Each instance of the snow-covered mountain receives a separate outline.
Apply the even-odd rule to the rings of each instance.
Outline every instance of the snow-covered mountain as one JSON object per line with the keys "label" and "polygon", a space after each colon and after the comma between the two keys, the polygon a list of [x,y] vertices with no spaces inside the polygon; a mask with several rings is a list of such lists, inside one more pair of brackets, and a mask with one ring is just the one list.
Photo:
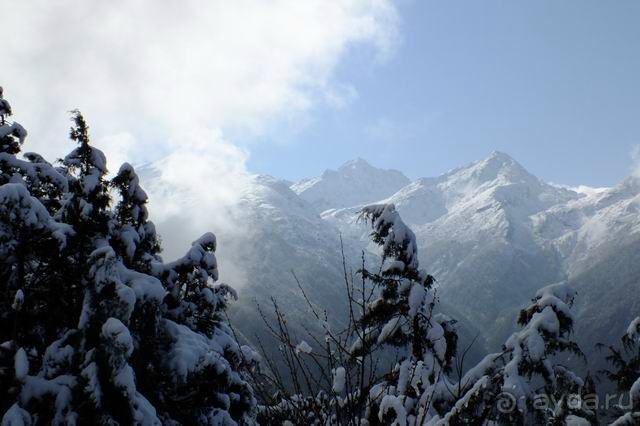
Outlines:
{"label": "snow-covered mountain", "polygon": [[411,181],[400,172],[395,170],[383,170],[373,167],[363,159],[359,158],[340,166],[337,171],[328,170],[318,177],[303,180],[292,185],[291,189],[315,208],[319,212],[332,208],[343,208],[367,203],[388,197]]}
{"label": "snow-covered mountain", "polygon": [[640,177],[630,176],[615,187],[589,195],[565,204],[558,205],[533,217],[536,233],[540,239],[550,242],[563,258],[565,266],[570,276],[575,276],[592,266],[595,260],[605,257],[611,252],[635,242],[640,230],[639,210],[640,206]]}
{"label": "snow-covered mountain", "polygon": [[[544,285],[565,278],[555,251],[537,241],[531,217],[548,209],[581,198],[577,193],[544,183],[526,171],[520,164],[504,153],[494,152],[488,158],[454,170],[435,178],[425,178],[416,180],[380,202],[394,203],[402,216],[412,227],[419,240],[421,263],[440,281],[442,301],[458,308],[464,315],[467,324],[485,324],[495,343],[500,342],[511,329],[517,310],[536,290]],[[365,241],[368,232],[353,221],[356,207],[324,211],[323,218],[340,229],[346,235]]]}
{"label": "snow-covered mountain", "polygon": [[[626,322],[640,312],[640,298],[634,294],[640,275],[640,219],[640,181],[633,176],[611,189],[581,193],[542,182],[505,153],[495,152],[485,159],[438,176],[410,181],[399,172],[376,169],[363,160],[355,160],[321,176],[292,184],[266,176],[252,176],[236,188],[237,199],[224,209],[225,227],[213,215],[209,222],[198,223],[199,229],[216,231],[220,240],[221,276],[239,288],[240,300],[233,313],[238,328],[249,337],[262,327],[255,303],[267,308],[273,296],[292,319],[310,321],[310,314],[291,272],[295,272],[313,300],[339,320],[344,292],[340,238],[341,233],[349,265],[358,263],[361,249],[376,251],[368,242],[369,230],[356,221],[356,213],[364,203],[393,202],[404,219],[416,233],[420,251],[420,262],[439,282],[443,309],[459,320],[468,337],[479,333],[480,350],[495,350],[513,328],[518,311],[541,286],[567,279],[578,289],[578,330],[589,336],[583,340],[588,346],[597,341],[611,342],[624,331]],[[199,196],[183,196],[182,208],[197,209],[202,200]],[[159,228],[179,229],[188,225],[160,221]],[[163,184],[152,193],[173,190]],[[616,324],[613,332],[606,324]]]}
{"label": "snow-covered mountain", "polygon": [[[640,178],[631,176],[614,187],[552,208],[533,217],[535,231],[540,239],[556,251],[571,284],[579,293],[576,301],[577,319],[576,333],[585,349],[591,349],[597,343],[611,343],[640,311],[640,299],[638,292],[640,281]],[[593,368],[602,368],[605,364],[602,359],[595,358]]]}
{"label": "snow-covered mountain", "polygon": [[[410,183],[389,197],[379,198],[379,202],[394,203],[405,221],[423,233],[428,233],[430,239],[437,237],[477,240],[479,233],[489,232],[492,237],[496,237],[496,230],[504,238],[514,242],[522,235],[516,235],[514,227],[525,223],[530,216],[549,208],[582,197],[576,192],[546,184],[526,171],[521,165],[504,153],[494,152],[487,158],[465,167],[458,168],[436,178],[422,178]],[[335,224],[348,234],[352,231],[353,213],[358,210],[358,205],[344,209],[336,208],[324,211],[322,215],[324,219]]]}
{"label": "snow-covered mountain", "polygon": [[[640,312],[640,298],[632,294],[640,281],[640,215],[640,179],[631,176],[615,187],[603,190],[578,192],[546,183],[533,176],[508,155],[495,151],[487,158],[436,177],[418,179],[378,202],[394,203],[404,219],[415,230],[420,248],[421,263],[440,281],[442,302],[456,311],[463,324],[468,327],[479,326],[483,331],[485,344],[494,349],[512,329],[517,311],[539,287],[567,278],[580,291],[576,304],[578,329],[589,350],[595,342],[609,342],[623,332],[627,323]],[[367,246],[368,230],[356,223],[357,206],[325,210],[322,214],[323,219],[335,226],[348,238]],[[617,334],[611,335],[611,324],[616,324]]]}
{"label": "snow-covered mountain", "polygon": [[[309,204],[300,198],[283,182],[268,176],[253,176],[251,184],[242,196],[238,207],[242,212],[242,222],[250,231],[241,245],[236,242],[235,247],[245,246],[242,258],[235,261],[250,278],[240,289],[242,296],[233,315],[239,319],[238,324],[247,323],[262,327],[261,321],[256,315],[256,303],[261,304],[268,313],[272,308],[270,299],[274,297],[292,320],[291,324],[309,324],[309,309],[296,282],[296,277],[313,302],[319,307],[319,311],[329,310],[333,312],[333,318],[340,322],[347,316],[339,231],[323,221]],[[358,253],[351,247],[346,248],[350,259],[357,259]],[[248,327],[243,327],[245,333],[256,332]],[[258,322],[246,321],[251,317]]]}

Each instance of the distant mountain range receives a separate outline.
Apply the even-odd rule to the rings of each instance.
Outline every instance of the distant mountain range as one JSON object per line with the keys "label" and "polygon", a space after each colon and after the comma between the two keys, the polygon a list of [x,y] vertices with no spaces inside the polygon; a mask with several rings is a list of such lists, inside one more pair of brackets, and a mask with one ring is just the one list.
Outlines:
{"label": "distant mountain range", "polygon": [[[249,339],[261,326],[254,302],[267,306],[271,297],[276,298],[289,315],[299,320],[310,316],[292,275],[293,270],[320,309],[327,309],[335,320],[344,321],[344,284],[340,242],[341,234],[350,271],[356,269],[364,249],[367,259],[374,259],[375,249],[369,242],[367,228],[356,221],[356,212],[365,204],[382,202],[395,204],[401,215],[417,234],[421,263],[438,281],[443,310],[459,320],[466,341],[478,334],[477,354],[499,348],[514,327],[518,311],[541,286],[567,279],[577,290],[576,313],[578,339],[589,353],[595,342],[614,342],[625,331],[627,323],[640,313],[640,183],[639,177],[631,176],[613,188],[576,191],[546,183],[531,174],[507,154],[494,152],[489,157],[438,176],[411,181],[399,171],[377,169],[361,159],[348,162],[336,170],[292,184],[265,176],[251,176],[231,214],[250,231],[233,239],[233,267],[244,272],[247,281],[240,287],[240,301],[233,312],[237,326]],[[221,270],[224,278],[225,264],[221,261]]]}

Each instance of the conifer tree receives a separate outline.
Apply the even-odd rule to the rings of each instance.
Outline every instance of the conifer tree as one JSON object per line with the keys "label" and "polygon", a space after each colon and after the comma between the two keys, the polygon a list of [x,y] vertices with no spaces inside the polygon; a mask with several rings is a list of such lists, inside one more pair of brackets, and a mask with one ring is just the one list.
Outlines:
{"label": "conifer tree", "polygon": [[574,291],[565,283],[558,283],[540,289],[529,306],[521,311],[518,320],[522,330],[512,334],[502,348],[502,352],[487,355],[482,362],[468,371],[456,387],[464,391],[453,407],[442,419],[439,424],[484,424],[491,421],[500,424],[543,424],[564,425],[579,421],[583,424],[591,424],[596,414],[582,404],[581,398],[585,393],[583,380],[566,366],[556,361],[555,356],[566,353],[582,356],[580,349],[570,337],[573,327],[573,317],[570,310],[574,297]]}
{"label": "conifer tree", "polygon": [[[170,371],[170,376],[165,375],[163,380],[167,382],[170,395],[164,396],[165,408],[187,423],[204,423],[228,421],[243,413],[248,413],[256,403],[250,385],[242,375],[235,372],[241,368],[243,360],[242,349],[237,343],[227,323],[224,314],[229,299],[238,297],[233,289],[223,284],[216,284],[218,277],[217,261],[215,257],[216,239],[212,233],[206,233],[194,242],[185,256],[168,264],[153,264],[153,272],[160,280],[168,291],[164,303],[167,316],[164,322],[166,332],[176,340],[176,344],[180,345],[182,339],[200,338],[204,342],[215,342],[215,347],[219,354],[219,359],[212,359],[202,364],[197,371],[193,371],[189,380],[180,380],[181,374],[176,379],[174,371]],[[213,393],[193,394],[192,386],[219,390]],[[243,421],[250,421],[242,415]],[[229,393],[234,397],[228,398]]]}
{"label": "conifer tree", "polygon": [[362,274],[380,288],[379,297],[368,304],[360,321],[366,334],[363,342],[357,341],[354,347],[356,355],[360,348],[372,343],[405,346],[408,353],[405,359],[401,360],[386,380],[382,381],[371,389],[372,412],[380,422],[407,422],[411,424],[421,424],[446,410],[449,404],[448,389],[452,385],[448,375],[451,371],[457,347],[457,334],[453,320],[435,310],[437,304],[435,279],[419,267],[416,238],[413,233],[402,220],[392,204],[370,205],[361,210],[361,219],[369,222],[373,229],[372,240],[382,248],[383,268],[379,273],[372,273],[363,268]]}
{"label": "conifer tree", "polygon": [[120,199],[115,209],[116,215],[116,228],[113,232],[112,245],[122,258],[126,266],[142,271],[150,271],[152,262],[159,262],[160,243],[154,224],[148,220],[148,211],[146,206],[148,199],[146,192],[141,188],[139,179],[133,167],[125,162],[120,168],[117,175],[111,181],[111,185],[119,191]]}
{"label": "conifer tree", "polygon": [[[59,268],[64,259],[61,254],[74,232],[70,226],[56,222],[52,217],[52,209],[67,188],[65,178],[49,164],[38,161],[25,161],[15,157],[28,134],[20,124],[4,122],[0,127],[0,252],[0,343],[4,342],[0,355],[0,409],[5,410],[20,390],[19,376],[13,367],[15,355],[19,353],[22,362],[27,354],[42,354],[49,343],[67,323],[58,314],[65,310],[67,301],[57,292],[65,282]],[[31,194],[43,195],[41,200]]]}
{"label": "conifer tree", "polygon": [[[47,286],[55,287],[60,283],[55,272],[50,271],[59,264],[58,252],[66,243],[67,238],[72,232],[69,228],[55,222],[41,203],[30,195],[25,186],[19,183],[9,183],[0,187],[0,270],[2,286],[0,290],[0,338],[3,342],[4,362],[11,361],[11,364],[0,367],[1,372],[13,371],[10,367],[14,360],[7,355],[21,353],[20,361],[24,360],[27,354],[42,354],[46,348],[46,342],[51,340],[58,332],[58,328],[65,324],[52,322],[51,314],[59,312],[59,300]],[[16,397],[20,387],[10,383],[10,376],[0,380],[5,386],[0,387],[0,401],[6,403]],[[14,381],[20,379],[20,374],[14,370]]]}
{"label": "conifer tree", "polygon": [[90,145],[89,128],[82,114],[75,109],[72,113],[73,125],[70,130],[70,138],[79,145],[62,160],[68,174],[69,184],[69,191],[57,216],[58,220],[71,224],[77,231],[77,241],[79,253],[82,257],[81,261],[86,259],[97,243],[107,237],[109,230],[110,213],[108,209],[110,202],[109,187],[106,181],[107,168],[105,155],[99,150]]}
{"label": "conifer tree", "polygon": [[[244,378],[242,354],[251,351],[237,344],[223,314],[229,298],[236,295],[229,287],[216,283],[215,237],[210,232],[196,242],[184,259],[167,264],[161,262],[159,241],[146,209],[146,196],[131,165],[123,165],[114,180],[108,181],[105,155],[90,144],[88,127],[81,113],[74,111],[70,138],[79,145],[56,168],[36,153],[27,153],[24,160],[16,157],[27,133],[16,122],[0,125],[0,134],[3,150],[0,154],[0,376],[0,414],[3,425],[50,424],[60,425],[85,424],[211,424],[253,424],[255,401],[251,387]],[[120,198],[114,208],[109,189],[116,188]]]}
{"label": "conifer tree", "polygon": [[608,346],[609,353],[606,360],[611,364],[612,369],[603,371],[606,377],[615,384],[618,391],[627,393],[631,407],[627,412],[621,412],[621,409],[613,410],[612,414],[616,416],[612,424],[617,426],[628,425],[637,425],[640,421],[640,317],[636,317],[629,325],[626,332],[621,339],[621,347]]}
{"label": "conifer tree", "polygon": [[9,102],[4,99],[4,90],[0,85],[0,125],[3,126],[5,125],[5,117],[13,115],[12,114],[12,110],[10,105]]}
{"label": "conifer tree", "polygon": [[[276,384],[282,398],[262,412],[263,419],[271,424],[286,421],[302,424],[318,424],[422,425],[446,411],[451,402],[448,389],[452,384],[449,377],[456,353],[457,337],[455,321],[440,313],[436,313],[437,302],[434,278],[419,268],[415,235],[402,220],[392,204],[365,206],[360,213],[360,219],[369,223],[373,229],[371,238],[382,250],[382,264],[379,271],[373,273],[364,266],[359,272],[363,286],[357,291],[345,276],[349,304],[361,310],[361,316],[350,311],[350,323],[345,331],[333,331],[326,318],[321,317],[309,301],[309,307],[325,330],[325,350],[317,355],[306,342],[292,343],[285,316],[276,309],[278,326],[270,327],[286,349],[283,354],[291,367],[297,370],[308,383],[328,383],[329,387],[311,395],[288,395],[286,388],[276,375]],[[402,356],[390,369],[380,366],[383,348],[395,347]],[[311,359],[325,374],[319,379],[314,378],[305,358]],[[295,384],[297,379],[295,372],[291,375]]]}

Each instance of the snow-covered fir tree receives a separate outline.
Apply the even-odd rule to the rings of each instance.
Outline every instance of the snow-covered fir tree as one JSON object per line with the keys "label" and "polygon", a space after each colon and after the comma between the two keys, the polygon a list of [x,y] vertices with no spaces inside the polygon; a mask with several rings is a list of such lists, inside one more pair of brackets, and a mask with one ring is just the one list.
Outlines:
{"label": "snow-covered fir tree", "polygon": [[12,111],[11,106],[8,101],[7,102],[4,98],[4,91],[2,87],[0,85],[0,125],[4,125],[6,120],[6,117],[12,115]]}
{"label": "snow-covered fir tree", "polygon": [[358,339],[351,348],[356,357],[361,348],[373,344],[388,344],[405,347],[407,353],[384,379],[373,386],[370,392],[370,418],[374,416],[384,424],[422,424],[445,412],[450,402],[448,389],[451,384],[449,377],[456,352],[458,338],[454,321],[435,310],[437,302],[435,279],[419,267],[416,237],[400,217],[392,203],[364,207],[360,214],[361,219],[369,222],[373,228],[372,240],[382,248],[383,267],[379,273],[372,273],[365,269],[360,271],[380,289],[378,296],[368,303],[359,322],[364,331],[364,339]]}
{"label": "snow-covered fir tree", "polygon": [[154,224],[148,218],[148,210],[146,206],[148,199],[147,195],[140,185],[139,179],[133,167],[125,162],[120,168],[117,174],[111,181],[111,185],[117,189],[120,199],[115,209],[116,217],[116,228],[112,233],[111,244],[127,266],[134,269],[144,271],[150,271],[152,263],[161,260],[158,256],[161,250],[159,237],[157,236]]}
{"label": "snow-covered fir tree", "polygon": [[583,399],[590,390],[585,388],[585,381],[558,360],[558,355],[565,353],[582,356],[580,349],[572,339],[573,317],[570,309],[574,298],[574,291],[565,283],[558,283],[540,289],[528,307],[520,312],[518,323],[523,329],[512,334],[503,347],[501,352],[487,355],[481,363],[470,369],[454,387],[460,395],[454,406],[437,424],[541,424],[564,425],[574,424],[589,425],[594,421],[596,414],[583,404]]}
{"label": "snow-covered fir tree", "polygon": [[[304,341],[297,343],[291,339],[284,315],[277,311],[278,326],[271,329],[284,346],[283,355],[294,369],[301,371],[304,380],[317,381],[322,390],[312,395],[297,394],[289,395],[285,387],[278,383],[280,399],[264,411],[263,418],[272,424],[290,421],[295,424],[340,425],[378,424],[421,425],[445,412],[451,401],[447,389],[452,383],[449,377],[456,352],[457,336],[453,320],[435,311],[437,302],[434,278],[419,268],[415,235],[402,220],[392,204],[364,206],[359,217],[373,226],[372,240],[381,247],[381,269],[374,273],[363,267],[359,272],[363,287],[358,288],[347,280],[347,291],[351,306],[355,306],[361,315],[351,312],[352,320],[346,330],[333,331],[325,316],[318,314],[310,302],[310,307],[325,330],[324,344],[311,336],[322,351],[319,355]],[[386,347],[398,349],[401,359],[387,367],[380,364]],[[306,367],[308,362],[317,364],[324,373],[319,381],[313,378],[313,372]]]}
{"label": "snow-covered fir tree", "polygon": [[624,426],[636,425],[640,423],[640,317],[636,317],[629,325],[625,333],[621,339],[621,347],[608,346],[609,353],[607,359],[611,365],[612,369],[604,371],[605,376],[615,384],[618,391],[625,393],[628,397],[628,401],[630,408],[624,412],[619,408],[614,407],[612,414],[615,416],[612,424],[618,426],[626,425]]}
{"label": "snow-covered fir tree", "polygon": [[[164,302],[165,317],[162,321],[164,331],[175,343],[169,356],[176,359],[171,369],[162,372],[162,378],[167,384],[162,397],[167,407],[180,414],[179,418],[188,419],[187,424],[226,424],[241,418],[244,422],[251,422],[248,416],[255,404],[252,388],[239,371],[247,358],[245,354],[250,348],[239,346],[223,314],[229,300],[236,297],[234,290],[225,284],[213,284],[218,278],[217,262],[214,253],[216,249],[216,237],[211,233],[206,233],[193,243],[186,255],[176,261],[165,264],[153,264],[153,274],[159,278],[167,292]],[[198,413],[197,409],[201,404],[212,409]],[[194,389],[205,389],[218,390],[213,392],[195,392]],[[180,359],[185,352],[193,351],[186,360]],[[192,415],[195,407],[197,416]]]}
{"label": "snow-covered fir tree", "polygon": [[0,412],[2,425],[87,424],[184,424],[253,424],[256,401],[243,372],[245,360],[251,357],[251,349],[238,345],[223,315],[229,298],[236,296],[230,287],[218,284],[215,237],[209,232],[195,242],[184,258],[165,264],[161,260],[159,240],[145,206],[147,198],[132,167],[125,163],[113,179],[108,179],[105,154],[91,145],[88,125],[80,112],[73,111],[70,137],[78,146],[55,167],[34,152],[18,157],[27,132],[17,123],[4,122],[0,127]]}

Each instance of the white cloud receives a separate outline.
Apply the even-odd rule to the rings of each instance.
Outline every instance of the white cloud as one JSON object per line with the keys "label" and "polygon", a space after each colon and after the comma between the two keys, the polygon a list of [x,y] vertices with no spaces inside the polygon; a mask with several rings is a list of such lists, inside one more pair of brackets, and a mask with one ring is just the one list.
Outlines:
{"label": "white cloud", "polygon": [[110,135],[127,132],[146,148],[131,150],[139,157],[150,157],[164,151],[166,140],[177,136],[187,126],[202,126],[210,128],[241,127],[258,133],[272,120],[280,116],[304,112],[320,99],[333,100],[349,86],[337,84],[331,78],[336,65],[353,44],[373,46],[378,55],[387,55],[396,40],[396,12],[389,0],[189,0],[178,2],[151,0],[117,0],[106,2],[78,0],[44,0],[24,1],[0,0],[4,38],[1,56],[3,85],[17,115],[32,134],[30,144],[45,154],[61,155],[71,147],[63,143],[68,123],[65,114],[70,109],[79,107],[90,120],[96,141],[108,143]]}
{"label": "white cloud", "polygon": [[268,131],[278,119],[305,122],[305,115],[317,102],[342,109],[358,95],[350,82],[335,82],[334,73],[337,64],[355,45],[371,49],[373,60],[387,57],[397,40],[397,14],[391,0],[187,0],[173,3],[165,0],[122,0],[100,1],[74,0],[0,0],[2,15],[1,84],[15,112],[15,118],[31,132],[24,150],[37,151],[49,158],[61,157],[73,148],[67,137],[68,111],[78,107],[88,119],[94,143],[106,152],[113,172],[123,160],[138,164],[156,160],[161,171],[146,181],[151,198],[152,217],[157,223],[170,257],[185,251],[187,243],[208,229],[228,237],[226,243],[231,246],[234,234],[243,230],[229,215],[249,178],[245,166],[248,154],[223,137],[226,129],[252,135]]}
{"label": "white cloud", "polygon": [[[190,132],[184,135],[183,142],[195,141],[188,149],[176,150],[152,164],[138,167],[145,188],[150,194],[150,208],[154,219],[158,224],[164,239],[169,245],[165,244],[166,254],[172,258],[182,254],[192,241],[208,230],[214,230],[217,234],[223,229],[231,238],[247,231],[238,224],[233,212],[239,199],[249,184],[250,178],[244,167],[248,154],[222,138],[221,134],[210,130],[207,135],[201,132]],[[197,145],[200,140],[210,141],[215,147],[214,153],[207,145]]]}
{"label": "white cloud", "polygon": [[606,187],[591,187],[583,185],[580,185],[576,187],[568,187],[568,189],[572,190],[578,193],[583,194],[590,196],[598,195],[612,188]]}
{"label": "white cloud", "polygon": [[358,98],[358,93],[356,89],[351,85],[338,85],[333,88],[330,88],[327,90],[325,95],[327,104],[336,109],[343,109],[347,107],[353,101]]}
{"label": "white cloud", "polygon": [[561,188],[573,191],[579,194],[583,194],[589,196],[594,196],[602,193],[611,189],[610,187],[592,187],[584,185],[574,186],[567,185],[563,184],[557,184],[549,181],[549,184],[559,188]]}

